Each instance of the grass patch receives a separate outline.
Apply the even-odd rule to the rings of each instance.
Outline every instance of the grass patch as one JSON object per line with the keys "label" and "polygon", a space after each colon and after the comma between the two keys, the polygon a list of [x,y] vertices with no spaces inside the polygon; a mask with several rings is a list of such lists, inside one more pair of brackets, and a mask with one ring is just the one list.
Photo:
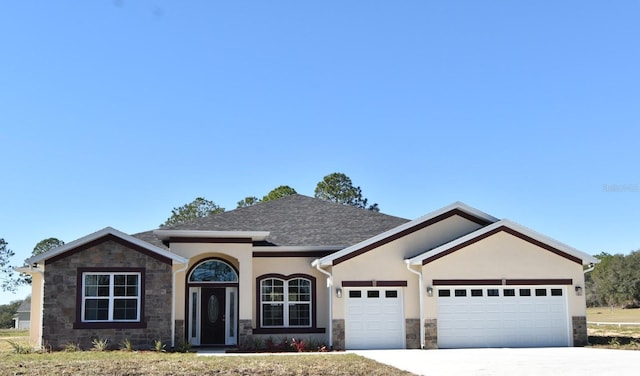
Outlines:
{"label": "grass patch", "polygon": [[132,353],[117,351],[98,352],[86,351],[84,352],[62,352],[38,354],[0,354],[0,375],[27,375],[76,374],[80,375],[111,374],[126,375],[130,374],[159,375],[187,375],[202,374],[275,376],[276,375],[332,375],[407,376],[411,374],[354,354],[273,355],[245,356],[201,357],[194,354],[174,353],[161,353],[149,351]]}
{"label": "grass patch", "polygon": [[28,346],[29,344],[29,330],[1,329],[0,330],[0,353],[8,352],[13,351],[14,347],[9,341],[19,345]]}
{"label": "grass patch", "polygon": [[592,322],[633,322],[640,323],[640,309],[627,309],[615,308],[612,310],[608,307],[596,307],[592,308],[587,308],[587,321]]}

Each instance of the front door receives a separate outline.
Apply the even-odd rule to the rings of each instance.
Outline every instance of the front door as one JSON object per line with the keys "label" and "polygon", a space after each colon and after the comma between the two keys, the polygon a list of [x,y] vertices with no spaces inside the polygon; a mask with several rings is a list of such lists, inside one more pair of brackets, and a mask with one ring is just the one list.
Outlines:
{"label": "front door", "polygon": [[203,345],[224,345],[226,340],[225,332],[226,294],[225,288],[201,288],[201,310],[200,343]]}

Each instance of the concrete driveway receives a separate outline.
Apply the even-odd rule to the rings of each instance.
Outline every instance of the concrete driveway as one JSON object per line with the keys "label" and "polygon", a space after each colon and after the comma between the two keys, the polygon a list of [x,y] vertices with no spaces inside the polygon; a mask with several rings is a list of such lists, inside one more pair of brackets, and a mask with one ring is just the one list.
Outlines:
{"label": "concrete driveway", "polygon": [[539,348],[517,349],[503,348],[505,349],[465,349],[443,350],[364,350],[351,352],[419,375],[436,376],[469,375],[501,375],[518,376],[533,375],[537,376],[548,375],[582,376],[589,375],[629,375],[638,374],[640,363],[640,351],[599,349],[589,348]]}

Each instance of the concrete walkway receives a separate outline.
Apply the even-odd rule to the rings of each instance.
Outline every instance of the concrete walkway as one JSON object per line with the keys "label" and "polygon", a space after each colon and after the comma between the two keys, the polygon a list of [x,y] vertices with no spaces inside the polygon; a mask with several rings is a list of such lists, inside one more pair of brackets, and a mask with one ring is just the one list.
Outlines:
{"label": "concrete walkway", "polygon": [[640,351],[585,348],[534,348],[530,349],[466,349],[444,350],[372,350],[348,351],[419,375],[436,376],[473,375],[522,376],[533,375],[538,376],[551,375],[555,376],[616,375],[637,375],[640,371]]}

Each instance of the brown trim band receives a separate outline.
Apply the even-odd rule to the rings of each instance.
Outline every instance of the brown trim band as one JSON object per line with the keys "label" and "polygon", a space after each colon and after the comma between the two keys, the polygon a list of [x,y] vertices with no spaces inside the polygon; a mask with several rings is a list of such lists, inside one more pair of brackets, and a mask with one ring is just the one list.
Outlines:
{"label": "brown trim band", "polygon": [[296,251],[292,252],[278,251],[253,251],[253,258],[271,258],[294,257],[302,257],[319,258],[327,256],[335,252],[336,251]]}
{"label": "brown trim band", "polygon": [[476,217],[456,208],[423,222],[385,238],[338,258],[332,261],[334,266],[355,257],[386,244],[439,222],[455,215],[459,216],[476,223],[485,226],[492,223],[483,219]]}
{"label": "brown trim band", "polygon": [[433,286],[471,286],[494,285],[573,285],[573,279],[504,279],[506,280],[498,279],[433,279]]}
{"label": "brown trim band", "polygon": [[433,286],[457,286],[472,285],[470,286],[477,285],[503,285],[503,279],[433,279]]}
{"label": "brown trim band", "polygon": [[308,328],[257,328],[253,329],[253,334],[296,334],[317,333],[325,333],[327,329],[323,328],[319,328],[312,327]]}
{"label": "brown trim band", "polygon": [[215,238],[205,237],[201,238],[181,237],[172,237],[168,239],[168,243],[217,243],[240,244],[252,244],[252,238]]}
{"label": "brown trim band", "polygon": [[422,264],[425,265],[436,260],[475,243],[503,231],[507,233],[551,252],[562,257],[579,264],[582,265],[582,260],[577,257],[566,253],[547,244],[541,242],[517,231],[505,226],[501,226],[494,229],[460,244],[457,245],[445,251],[427,258],[422,261]]}
{"label": "brown trim band", "polygon": [[341,287],[407,287],[407,281],[397,280],[378,281],[374,281],[369,280],[369,281],[341,281]]}
{"label": "brown trim band", "polygon": [[113,241],[123,246],[136,251],[153,258],[163,263],[171,265],[173,261],[169,258],[161,255],[157,253],[145,248],[125,240],[112,234],[108,234],[104,236],[70,250],[45,260],[45,265],[50,264],[63,259],[67,257],[90,248],[109,241]]}
{"label": "brown trim band", "polygon": [[573,280],[571,279],[506,279],[506,285],[573,285]]}

